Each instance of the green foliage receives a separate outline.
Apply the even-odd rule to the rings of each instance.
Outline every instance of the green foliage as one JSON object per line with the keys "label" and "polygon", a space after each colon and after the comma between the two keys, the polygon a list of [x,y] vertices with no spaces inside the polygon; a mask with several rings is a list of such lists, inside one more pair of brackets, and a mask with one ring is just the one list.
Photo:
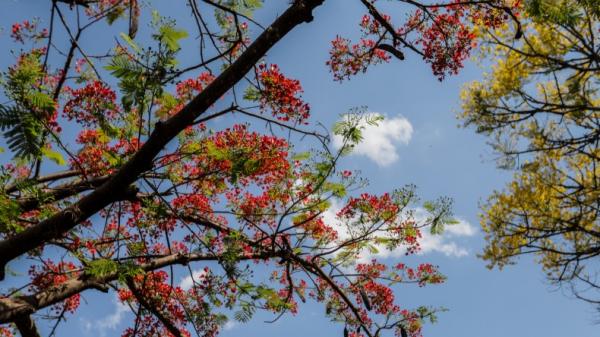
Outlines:
{"label": "green foliage", "polygon": [[434,201],[428,201],[423,203],[423,208],[431,215],[427,218],[427,222],[430,223],[430,228],[431,234],[442,234],[446,225],[458,224],[457,220],[453,218],[452,210],[452,206],[453,202],[450,198],[446,198],[442,197]]}
{"label": "green foliage", "polygon": [[8,197],[4,193],[0,193],[0,233],[6,233],[12,231],[18,232],[20,227],[15,227],[16,225],[15,218],[16,220],[20,213],[20,208],[16,202]]}
{"label": "green foliage", "polygon": [[[248,17],[252,17],[254,11],[262,7],[264,1],[260,0],[221,0],[217,1],[220,5],[233,11],[241,14]],[[223,10],[219,8],[215,8],[215,17],[218,24],[224,29],[232,29],[231,13],[227,11]]]}
{"label": "green foliage", "polygon": [[124,33],[120,33],[120,37],[137,53],[141,53],[142,51],[140,47],[135,42],[131,37]]}
{"label": "green foliage", "polygon": [[361,108],[354,108],[349,113],[342,115],[342,119],[333,125],[332,130],[333,134],[342,138],[343,140],[342,154],[349,154],[354,146],[360,143],[363,139],[362,131],[368,126],[377,126],[385,117],[379,114],[366,113],[366,107]]}
{"label": "green foliage", "polygon": [[324,182],[323,185],[323,190],[332,192],[332,195],[339,198],[346,196],[346,189],[345,185],[341,183],[331,182]]}
{"label": "green foliage", "polygon": [[9,148],[14,153],[16,157],[26,158],[39,157],[41,152],[43,124],[32,114],[21,110],[14,106],[8,107],[0,104],[0,129],[3,133]]}
{"label": "green foliage", "polygon": [[41,148],[41,153],[46,157],[54,162],[58,165],[62,166],[66,165],[66,162],[63,156],[58,152],[46,147],[42,147],[44,148]]}
{"label": "green foliage", "polygon": [[164,85],[167,77],[176,71],[177,60],[176,56],[180,48],[180,40],[189,36],[185,30],[177,29],[174,21],[162,17],[154,10],[151,26],[156,32],[151,36],[158,45],[158,48],[144,48],[124,33],[119,34],[131,50],[129,51],[119,50],[105,68],[118,79],[122,95],[121,102],[126,113],[135,108],[141,113],[151,106],[153,98],[164,96]]}
{"label": "green foliage", "polygon": [[164,25],[159,28],[160,33],[159,38],[160,41],[166,44],[170,51],[174,52],[180,49],[179,40],[188,37],[188,33],[184,30],[176,29],[170,25]]}
{"label": "green foliage", "polygon": [[0,104],[0,130],[3,131],[9,148],[17,158],[32,159],[41,156],[44,141],[43,136],[45,128],[43,123],[47,122],[54,112],[55,108],[55,103],[43,81],[45,75],[40,61],[41,53],[34,51],[21,57],[16,65],[4,74],[2,83],[6,94],[12,103],[11,105]]}
{"label": "green foliage", "polygon": [[104,68],[112,73],[111,74],[120,80],[119,85],[122,95],[122,102],[123,108],[129,112],[136,101],[141,98],[143,99],[143,91],[141,86],[144,82],[139,80],[145,77],[145,69],[140,64],[132,60],[128,55],[122,54],[118,54],[112,58],[109,64]]}
{"label": "green foliage", "polygon": [[110,259],[95,259],[97,260],[90,261],[86,269],[86,273],[94,277],[98,277],[99,278],[111,274],[116,273],[119,269],[119,265],[114,261]]}
{"label": "green foliage", "polygon": [[245,89],[243,97],[246,100],[254,102],[258,101],[260,99],[261,95],[260,91],[256,88],[252,86],[249,86]]}
{"label": "green foliage", "polygon": [[97,278],[102,278],[110,275],[117,274],[119,282],[125,284],[127,280],[144,273],[143,269],[133,263],[118,263],[113,260],[100,258],[88,262],[85,269],[85,273],[90,276]]}
{"label": "green foliage", "polygon": [[110,10],[106,13],[106,17],[108,24],[112,24],[117,20],[122,17],[123,17],[126,12],[124,7],[122,6],[111,6]]}
{"label": "green foliage", "polygon": [[585,14],[580,9],[585,8],[587,12],[593,15],[597,18],[600,18],[600,0],[530,0],[525,2],[525,8],[528,14],[536,21],[561,25],[570,26],[578,24],[578,21],[585,18]]}
{"label": "green foliage", "polygon": [[304,161],[310,159],[311,155],[311,153],[307,151],[305,152],[303,152],[297,153],[292,156],[292,160],[299,161]]}
{"label": "green foliage", "polygon": [[243,302],[240,306],[241,309],[239,311],[235,312],[234,316],[235,320],[239,322],[246,323],[252,318],[256,310],[254,306],[246,302]]}

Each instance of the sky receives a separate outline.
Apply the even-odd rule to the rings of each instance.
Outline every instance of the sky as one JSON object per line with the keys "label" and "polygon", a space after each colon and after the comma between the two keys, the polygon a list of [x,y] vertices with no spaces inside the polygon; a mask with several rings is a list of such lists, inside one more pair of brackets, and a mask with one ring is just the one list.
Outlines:
{"label": "sky", "polygon": [[[380,193],[408,184],[415,184],[423,201],[446,195],[454,200],[454,212],[460,223],[440,237],[425,236],[421,254],[407,259],[416,262],[429,262],[437,265],[448,278],[445,284],[420,288],[405,285],[394,290],[397,298],[401,304],[445,307],[449,311],[439,314],[439,323],[425,325],[424,337],[568,337],[598,337],[597,314],[590,305],[574,300],[568,292],[548,284],[539,266],[530,258],[521,258],[517,265],[490,271],[477,256],[485,243],[478,222],[479,206],[494,189],[499,189],[508,182],[512,173],[495,168],[493,154],[483,138],[470,129],[458,128],[460,123],[455,117],[460,108],[459,93],[462,84],[480,78],[484,70],[470,61],[460,74],[440,82],[432,75],[429,67],[416,55],[408,53],[405,61],[393,60],[389,63],[372,67],[369,72],[342,83],[334,82],[325,65],[331,40],[336,36],[357,37],[359,20],[365,12],[356,0],[327,0],[324,5],[316,9],[313,23],[300,25],[271,50],[267,59],[269,63],[277,63],[286,75],[300,80],[304,89],[303,97],[310,103],[314,119],[329,127],[345,112],[354,107],[365,106],[370,113],[383,115],[385,119],[378,129],[365,129],[365,142],[358,147],[353,155],[344,159],[341,164],[345,169],[360,170],[370,181],[369,192]],[[273,324],[264,322],[274,318],[270,315],[257,315],[250,323],[227,323],[222,337],[262,336],[342,336],[342,326],[330,322],[324,316],[324,308],[318,304],[308,303],[301,306],[298,316],[287,315]],[[57,335],[104,336],[119,335],[131,318],[127,308],[117,302],[115,296],[89,292],[84,295],[82,310],[62,327]],[[14,22],[38,16],[47,20],[49,1],[15,0],[2,0],[0,44],[8,40],[6,29]],[[155,1],[162,15],[180,19],[183,27],[191,22],[181,0],[166,1]],[[268,23],[288,5],[290,1],[271,0],[256,16],[259,21]],[[92,45],[100,39],[113,39],[118,33],[118,25],[113,35],[98,31],[84,38],[84,43]],[[378,256],[388,263],[407,260],[401,253]],[[5,49],[0,56],[0,65],[3,70],[14,60]],[[188,50],[182,58],[191,62],[197,55]],[[397,17],[404,15],[396,6],[388,13]],[[183,279],[180,285],[189,286],[190,280]]]}

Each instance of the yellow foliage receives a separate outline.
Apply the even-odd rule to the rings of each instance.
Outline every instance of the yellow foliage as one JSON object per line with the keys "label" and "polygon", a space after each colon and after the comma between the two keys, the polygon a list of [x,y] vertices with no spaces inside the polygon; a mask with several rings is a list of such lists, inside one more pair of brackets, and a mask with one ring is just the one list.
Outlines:
{"label": "yellow foliage", "polygon": [[[577,15],[561,17],[555,12],[536,13],[536,17],[521,16],[521,23],[524,37],[515,41],[514,26],[507,25],[491,30],[479,25],[476,33],[485,41],[481,50],[481,64],[492,64],[482,80],[469,83],[461,91],[462,111],[459,116],[466,126],[474,126],[478,132],[489,136],[494,149],[501,155],[503,166],[515,170],[514,177],[503,190],[494,192],[482,208],[481,224],[486,234],[487,245],[482,255],[490,267],[510,265],[518,255],[534,253],[552,281],[560,282],[578,279],[594,284],[590,276],[599,271],[597,258],[600,254],[600,57],[598,47],[600,43],[600,17],[581,2],[565,1]],[[591,264],[597,270],[589,270]]]}

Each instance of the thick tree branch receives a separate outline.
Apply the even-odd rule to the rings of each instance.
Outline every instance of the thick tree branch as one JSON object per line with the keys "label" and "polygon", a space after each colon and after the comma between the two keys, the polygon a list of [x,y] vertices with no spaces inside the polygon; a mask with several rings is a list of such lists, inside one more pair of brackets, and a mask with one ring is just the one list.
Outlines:
{"label": "thick tree branch", "polygon": [[[71,279],[62,284],[50,287],[35,294],[8,298],[0,298],[0,324],[14,322],[25,315],[29,315],[39,310],[61,302],[74,295],[89,289],[97,289],[105,292],[107,283],[117,280],[121,271],[120,270],[100,277],[93,277],[85,274],[80,277]],[[155,270],[172,265],[184,265],[196,261],[214,261],[223,258],[218,255],[190,254],[173,254],[154,259],[150,262],[139,265],[138,267],[146,272]],[[279,258],[283,254],[279,252],[271,252],[239,257],[239,260],[245,260]]]}
{"label": "thick tree branch", "polygon": [[67,171],[63,171],[54,173],[34,179],[23,181],[6,186],[5,191],[7,193],[11,193],[17,191],[21,185],[27,186],[41,184],[46,182],[50,182],[73,177],[80,175],[80,171],[76,170],[69,170]]}
{"label": "thick tree branch", "polygon": [[43,195],[41,198],[37,197],[31,197],[18,199],[17,202],[22,212],[26,212],[35,209],[39,208],[39,206],[44,204],[44,200],[48,200],[48,202],[52,202],[59,201],[78,194],[85,191],[93,189],[100,186],[108,180],[109,176],[94,177],[88,180],[69,183],[46,190],[42,190]]}
{"label": "thick tree branch", "polygon": [[180,111],[165,122],[158,122],[153,132],[138,152],[115,173],[108,181],[91,193],[70,207],[12,237],[0,242],[0,280],[4,280],[4,271],[7,263],[17,257],[22,255],[52,239],[60,238],[77,225],[116,200],[125,189],[136,181],[141,174],[152,167],[153,160],[164,147],[168,143],[178,134],[188,126],[193,124],[195,120],[236,84],[265,55],[268,50],[299,24],[312,21],[312,10],[322,4],[325,0],[298,0],[291,6],[244,51],[242,55],[206,88]]}
{"label": "thick tree branch", "polygon": [[41,337],[34,322],[29,315],[24,315],[17,318],[14,322],[22,337]]}

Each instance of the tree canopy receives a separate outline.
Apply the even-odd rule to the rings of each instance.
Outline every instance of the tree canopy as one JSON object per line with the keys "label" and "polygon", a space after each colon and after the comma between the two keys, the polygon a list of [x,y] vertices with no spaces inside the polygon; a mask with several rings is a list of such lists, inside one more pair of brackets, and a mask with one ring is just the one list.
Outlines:
{"label": "tree canopy", "polygon": [[[326,315],[343,326],[344,336],[419,336],[424,320],[435,320],[436,309],[423,306],[409,309],[395,299],[391,287],[408,283],[435,284],[445,281],[437,267],[427,263],[414,266],[361,260],[365,253],[385,249],[404,249],[408,255],[419,251],[420,231],[442,232],[444,225],[453,223],[449,200],[443,198],[422,204],[428,215],[417,218],[413,208],[418,202],[413,186],[408,185],[378,196],[363,192],[367,180],[339,166],[339,160],[361,141],[363,124],[377,124],[380,118],[356,110],[344,115],[331,131],[344,140],[339,150],[329,148],[330,135],[311,120],[311,106],[302,98],[302,85],[269,60],[268,52],[293,29],[314,19],[312,13],[326,0],[294,0],[271,24],[253,20],[253,12],[261,8],[262,0],[189,0],[186,12],[175,18],[163,17],[148,3],[134,0],[48,0],[48,17],[13,24],[10,36],[18,47],[14,63],[2,74],[3,102],[0,106],[0,128],[5,146],[0,178],[0,279],[20,285],[2,288],[0,300],[0,335],[40,336],[35,319],[51,319],[58,324],[75,314],[84,291],[117,292],[120,299],[136,316],[122,336],[215,336],[229,318],[247,322],[258,309],[281,315],[296,312],[304,301],[322,302]],[[444,3],[397,1],[408,15],[393,19],[378,9],[379,1],[357,0],[364,8],[364,16],[357,26],[364,36],[357,42],[340,36],[332,41],[327,64],[334,80],[343,82],[377,64],[421,57],[438,79],[458,72],[476,43],[477,29],[519,24],[514,13],[518,1],[451,1]],[[85,51],[80,44],[95,28],[110,32],[109,25],[125,23],[128,30],[113,37],[116,42]],[[183,64],[177,59],[183,47],[198,50],[193,64]],[[19,276],[10,269],[16,259],[28,265],[28,277]],[[193,280],[189,289],[174,284],[186,273]],[[181,20],[190,20],[196,30],[189,32],[179,28]],[[330,211],[333,199],[344,205],[338,213]],[[212,124],[215,120],[230,122],[234,116],[239,123]],[[264,279],[253,273],[259,268],[266,271]],[[149,39],[136,38],[147,29]],[[301,144],[312,148],[308,151],[297,151]]]}
{"label": "tree canopy", "polygon": [[481,222],[487,233],[488,244],[482,257],[499,268],[514,261],[514,257],[525,254],[536,254],[550,281],[560,285],[569,285],[576,296],[598,304],[599,272],[597,261],[600,250],[600,132],[600,1],[535,1],[524,2],[520,26],[522,39],[514,41],[515,29],[509,26],[492,29],[484,28],[478,33],[485,42],[482,52],[493,65],[484,80],[471,83],[464,88],[462,119],[466,125],[475,127],[477,132],[487,135],[495,151],[499,154],[498,162],[502,167],[516,170],[514,178],[504,190],[495,192],[484,206]]}

